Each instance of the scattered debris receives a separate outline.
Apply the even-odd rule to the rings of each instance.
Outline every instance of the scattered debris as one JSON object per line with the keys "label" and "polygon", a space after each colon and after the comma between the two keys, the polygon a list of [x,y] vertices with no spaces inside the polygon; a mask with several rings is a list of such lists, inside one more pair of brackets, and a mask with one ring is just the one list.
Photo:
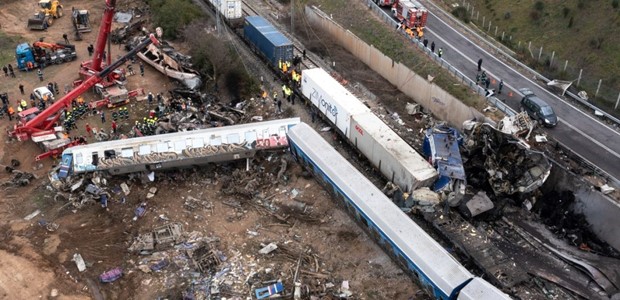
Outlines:
{"label": "scattered debris", "polygon": [[269,243],[269,244],[265,246],[261,249],[260,249],[258,253],[261,254],[265,255],[270,253],[278,248],[278,246],[274,243]]}
{"label": "scattered debris", "polygon": [[615,188],[612,187],[607,184],[605,184],[600,187],[602,193],[605,194],[609,194],[615,191]]}
{"label": "scattered debris", "polygon": [[151,187],[148,192],[146,198],[149,199],[150,199],[155,196],[156,193],[158,189],[156,188],[158,187]]}
{"label": "scattered debris", "polygon": [[24,216],[24,220],[28,221],[32,219],[41,213],[41,211],[42,210],[38,209],[36,210],[30,214],[25,217]]}
{"label": "scattered debris", "polygon": [[465,215],[472,218],[477,216],[494,208],[494,204],[489,198],[484,191],[480,191],[465,203]]}
{"label": "scattered debris", "polygon": [[81,254],[77,253],[74,253],[72,261],[74,261],[75,262],[79,272],[82,272],[86,270],[86,266],[85,262],[82,257]]}
{"label": "scattered debris", "polygon": [[103,283],[110,283],[115,281],[119,279],[123,276],[123,269],[119,267],[117,267],[102,273],[99,277],[100,281]]}
{"label": "scattered debris", "polygon": [[283,291],[284,289],[282,282],[278,282],[276,283],[266,287],[256,289],[255,292],[257,299],[262,299],[269,298]]}

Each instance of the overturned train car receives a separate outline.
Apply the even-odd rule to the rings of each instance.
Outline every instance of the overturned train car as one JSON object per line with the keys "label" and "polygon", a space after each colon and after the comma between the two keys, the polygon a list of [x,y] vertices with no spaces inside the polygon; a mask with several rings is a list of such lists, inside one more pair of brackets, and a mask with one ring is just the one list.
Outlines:
{"label": "overturned train car", "polygon": [[62,153],[62,161],[58,177],[63,178],[73,173],[80,173],[96,171],[106,171],[113,175],[136,172],[149,171],[196,166],[208,163],[235,160],[251,157],[259,150],[285,148],[288,144],[286,133],[290,127],[299,123],[299,118],[286,119],[191,131],[173,133],[104,142],[68,148]]}

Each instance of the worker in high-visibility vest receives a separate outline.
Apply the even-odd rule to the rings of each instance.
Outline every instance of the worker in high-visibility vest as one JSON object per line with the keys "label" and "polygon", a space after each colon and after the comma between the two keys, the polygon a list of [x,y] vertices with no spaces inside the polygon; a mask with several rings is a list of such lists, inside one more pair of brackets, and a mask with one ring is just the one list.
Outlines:
{"label": "worker in high-visibility vest", "polygon": [[8,111],[9,121],[12,121],[13,117],[13,116],[15,113],[14,108],[13,110],[12,106],[9,106]]}

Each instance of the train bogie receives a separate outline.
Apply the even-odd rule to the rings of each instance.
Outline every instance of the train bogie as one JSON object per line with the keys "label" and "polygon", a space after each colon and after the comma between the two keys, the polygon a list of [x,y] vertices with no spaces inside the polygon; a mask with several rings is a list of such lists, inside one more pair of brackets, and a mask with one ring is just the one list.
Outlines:
{"label": "train bogie", "polygon": [[267,60],[271,66],[277,68],[280,61],[285,62],[292,62],[293,56],[293,45],[290,40],[274,27],[274,26],[261,16],[246,16],[244,24],[243,33],[244,37],[248,42],[253,50],[257,52]]}

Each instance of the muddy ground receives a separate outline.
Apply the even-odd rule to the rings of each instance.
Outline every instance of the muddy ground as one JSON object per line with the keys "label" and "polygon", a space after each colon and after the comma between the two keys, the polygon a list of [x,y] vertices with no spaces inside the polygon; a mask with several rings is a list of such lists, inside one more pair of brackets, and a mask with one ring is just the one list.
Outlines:
{"label": "muddy ground", "polygon": [[[300,278],[306,288],[327,288],[325,300],[340,292],[342,281],[348,281],[354,298],[365,299],[405,299],[422,297],[419,290],[411,281],[358,227],[331,199],[313,179],[302,176],[303,170],[291,160],[288,165],[286,181],[265,183],[251,199],[236,193],[229,194],[223,187],[236,170],[245,171],[245,162],[158,174],[155,181],[146,184],[126,177],[108,178],[107,188],[116,191],[121,183],[126,182],[132,190],[123,203],[121,195],[113,192],[109,207],[105,209],[98,204],[90,204],[77,208],[71,206],[50,187],[46,175],[56,162],[50,158],[36,163],[33,158],[41,152],[33,142],[8,141],[4,130],[5,144],[0,150],[0,163],[7,166],[12,158],[20,161],[19,171],[33,172],[38,178],[25,187],[3,185],[0,203],[0,271],[6,280],[0,281],[0,298],[7,299],[53,298],[57,295],[58,299],[153,299],[159,297],[178,298],[196,278],[192,268],[175,261],[159,272],[146,273],[138,267],[154,256],[143,256],[126,251],[135,237],[163,225],[177,222],[183,225],[185,241],[197,237],[215,237],[219,239],[215,246],[224,260],[218,270],[230,267],[221,282],[222,295],[231,298],[249,296],[253,289],[270,280],[281,279],[290,293],[299,253],[304,253],[317,260],[312,263],[302,262]],[[17,78],[4,78],[0,83],[0,91],[7,91],[12,105],[21,99],[18,88],[19,83],[23,84],[27,93],[36,87],[55,81],[62,88],[76,79],[79,63],[88,58],[86,47],[95,41],[104,1],[65,1],[65,6],[90,10],[93,32],[84,34],[84,41],[73,41],[70,20],[66,15],[44,32],[26,31],[25,20],[35,8],[34,3],[18,1],[4,1],[0,10],[3,32],[20,36],[30,43],[44,36],[46,42],[60,42],[65,32],[76,45],[79,58],[73,62],[44,69],[44,81],[39,81],[34,73],[17,73]],[[154,93],[165,92],[176,84],[147,66],[145,76],[129,76],[128,90],[143,88]],[[285,152],[266,153],[252,162],[253,169],[245,174],[251,175],[264,169],[262,175],[277,172],[281,158],[291,159]],[[107,120],[104,124],[97,115],[80,120],[72,136],[84,135],[90,143],[96,141],[87,136],[84,129],[86,123],[109,131],[111,111],[106,111]],[[292,189],[299,193],[295,198],[307,205],[306,213],[283,211],[276,216],[269,208],[292,203]],[[130,119],[121,123],[121,130],[127,131],[134,120],[146,115],[147,108],[144,101],[130,104]],[[103,284],[98,281],[100,273],[115,267],[123,267],[125,276],[112,284]],[[252,109],[267,119],[276,117],[270,104],[257,103]],[[188,196],[205,201],[207,208],[188,209],[184,204]],[[297,106],[286,109],[287,115],[300,115],[304,121],[310,119],[304,108]],[[72,258],[78,252],[86,261],[87,271],[79,272]],[[257,253],[263,246],[273,242],[281,248],[265,256]],[[135,208],[145,202],[148,212],[136,221],[132,220]],[[180,254],[185,252],[167,245],[159,253]],[[121,9],[143,4],[135,1],[118,1]],[[159,188],[155,196],[147,199],[147,189],[155,186]],[[113,44],[112,58],[122,54],[123,50]],[[4,117],[0,122],[3,129],[15,124]],[[23,218],[37,209],[42,211],[29,221]],[[98,100],[94,93],[84,93],[86,101]],[[0,182],[10,180],[10,174],[1,173]],[[316,122],[315,127],[325,126]]]}

